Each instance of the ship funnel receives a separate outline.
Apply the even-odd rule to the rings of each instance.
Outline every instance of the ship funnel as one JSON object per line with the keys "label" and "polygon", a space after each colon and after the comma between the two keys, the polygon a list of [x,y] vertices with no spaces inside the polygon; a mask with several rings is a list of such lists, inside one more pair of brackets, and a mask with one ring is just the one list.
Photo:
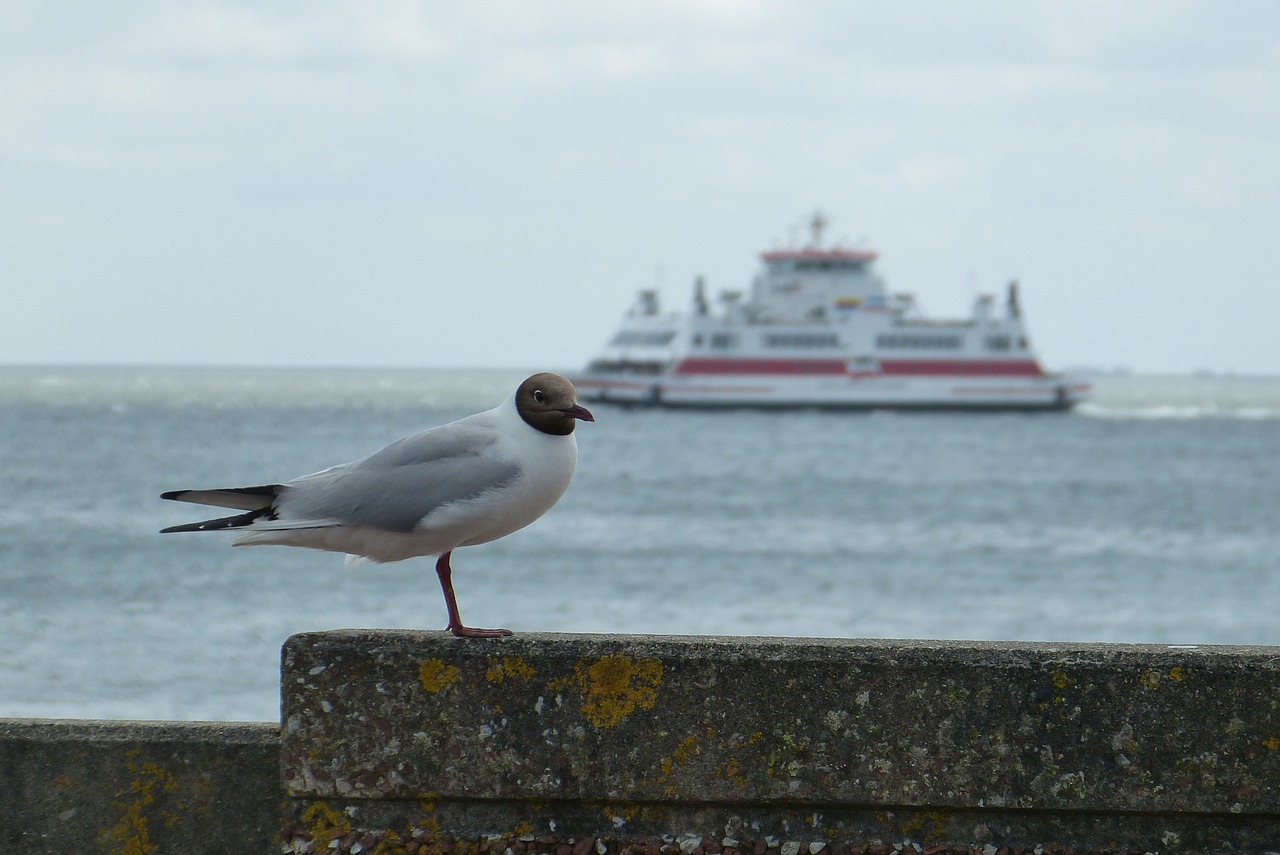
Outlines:
{"label": "ship funnel", "polygon": [[629,313],[631,316],[656,316],[659,312],[659,300],[658,291],[651,289],[647,289],[639,292],[635,303]]}

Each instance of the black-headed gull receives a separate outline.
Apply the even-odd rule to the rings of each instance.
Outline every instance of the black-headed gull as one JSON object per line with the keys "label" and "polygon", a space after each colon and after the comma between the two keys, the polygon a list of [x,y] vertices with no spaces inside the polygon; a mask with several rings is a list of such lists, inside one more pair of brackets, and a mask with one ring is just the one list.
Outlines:
{"label": "black-headed gull", "polygon": [[455,636],[492,637],[512,634],[509,630],[466,627],[461,621],[451,580],[450,555],[455,548],[493,541],[529,525],[551,508],[566,491],[576,467],[577,450],[574,430],[578,420],[595,421],[590,411],[577,404],[575,389],[567,379],[544,371],[528,378],[498,407],[400,439],[365,458],[282,483],[240,488],[172,491],[161,495],[165,499],[243,510],[242,514],[166,528],[161,533],[226,530],[239,532],[232,545],[285,545],[345,553],[353,557],[388,563],[417,556],[438,556],[436,567],[448,609],[449,629]]}

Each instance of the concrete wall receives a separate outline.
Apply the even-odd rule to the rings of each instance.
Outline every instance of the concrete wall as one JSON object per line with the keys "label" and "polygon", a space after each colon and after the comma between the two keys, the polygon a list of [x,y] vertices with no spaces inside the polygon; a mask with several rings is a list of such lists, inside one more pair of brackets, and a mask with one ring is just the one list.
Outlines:
{"label": "concrete wall", "polygon": [[156,853],[277,853],[282,801],[279,783],[279,736],[276,724],[174,723],[0,719],[0,851],[8,855],[31,853],[117,853],[133,855]]}
{"label": "concrete wall", "polygon": [[1280,852],[1280,657],[1274,649],[531,635],[495,640],[460,640],[441,633],[346,631],[294,636],[282,651],[283,726],[21,721],[0,723],[0,852],[370,852],[382,855],[827,855],[912,853]]}
{"label": "concrete wall", "polygon": [[291,804],[290,838],[301,851],[336,834],[340,845],[418,842],[406,851],[444,852],[460,838],[483,841],[498,854],[534,846],[573,855],[626,849],[795,855],[871,845],[962,846],[1091,850],[1179,851],[1280,849],[1280,663],[1273,649],[687,638],[528,635],[481,643],[438,634],[352,631],[292,637],[284,648],[282,773]]}

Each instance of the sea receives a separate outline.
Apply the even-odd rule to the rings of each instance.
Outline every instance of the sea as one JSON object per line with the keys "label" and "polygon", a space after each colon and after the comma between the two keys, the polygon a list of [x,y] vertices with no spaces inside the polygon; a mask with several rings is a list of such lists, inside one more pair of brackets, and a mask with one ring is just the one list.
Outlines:
{"label": "sea", "polygon": [[[1072,413],[1011,414],[670,411],[594,406],[597,422],[579,425],[579,469],[566,496],[542,520],[506,539],[454,553],[455,581],[463,617],[472,625],[555,632],[1127,642],[1280,645],[1280,377],[1104,375],[1095,377],[1095,398]],[[527,372],[517,370],[86,368],[0,366],[0,716],[276,721],[280,646],[293,633],[348,627],[440,629],[447,619],[430,559],[348,567],[340,555],[277,547],[232,548],[225,533],[159,535],[159,528],[200,518],[204,509],[160,500],[165,489],[271,483],[363,456],[397,437],[499,404]]]}

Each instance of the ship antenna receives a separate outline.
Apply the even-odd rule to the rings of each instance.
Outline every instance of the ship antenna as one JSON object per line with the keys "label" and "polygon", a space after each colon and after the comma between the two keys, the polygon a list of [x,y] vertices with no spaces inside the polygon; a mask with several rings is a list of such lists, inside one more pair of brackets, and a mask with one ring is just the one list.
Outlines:
{"label": "ship antenna", "polygon": [[813,248],[820,248],[822,240],[822,234],[829,224],[829,220],[821,210],[816,210],[810,221],[810,227],[813,237]]}

